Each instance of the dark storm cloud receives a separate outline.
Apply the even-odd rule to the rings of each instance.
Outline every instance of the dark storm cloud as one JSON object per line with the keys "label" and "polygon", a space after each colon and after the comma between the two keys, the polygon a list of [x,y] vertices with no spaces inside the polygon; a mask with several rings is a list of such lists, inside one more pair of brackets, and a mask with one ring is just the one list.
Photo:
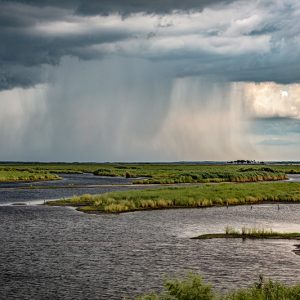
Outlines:
{"label": "dark storm cloud", "polygon": [[79,14],[91,15],[100,14],[120,13],[121,15],[125,15],[142,12],[147,13],[156,13],[161,14],[168,13],[175,10],[201,10],[205,7],[236,1],[237,0],[184,0],[186,1],[178,0],[151,0],[153,1],[145,0],[66,0],[62,1],[52,0],[38,0],[18,1],[15,2],[28,4],[40,7],[57,7],[70,9],[74,9]]}
{"label": "dark storm cloud", "polygon": [[107,14],[117,12],[123,15],[127,15],[133,13],[143,12],[148,13],[156,13],[161,14],[168,13],[174,10],[201,10],[205,7],[215,5],[221,3],[228,3],[233,1],[231,0],[184,0],[186,1],[178,0],[151,0],[153,1],[145,0],[103,0],[100,1],[94,0],[92,1],[81,1],[78,7],[77,12],[84,14],[94,14],[101,13]]}
{"label": "dark storm cloud", "polygon": [[0,64],[0,90],[11,89],[15,87],[29,87],[33,86],[38,83],[43,82],[47,82],[41,66],[33,66],[29,67],[6,63],[8,64]]}
{"label": "dark storm cloud", "polygon": [[[281,58],[277,58],[275,54],[271,59],[269,59],[259,54],[253,54],[251,55],[243,55],[238,57],[222,59],[214,55],[206,56],[207,60],[198,64],[185,60],[185,64],[177,72],[177,77],[196,76],[217,76],[221,78],[226,78],[230,81],[256,82],[272,81],[277,83],[286,84],[300,82],[300,64],[297,63],[300,61],[300,56],[294,57],[292,53],[290,57]],[[199,57],[194,59],[199,62]]]}
{"label": "dark storm cloud", "polygon": [[201,76],[220,77],[229,81],[273,81],[283,83],[299,82],[300,78],[300,29],[297,22],[300,6],[296,0],[288,0],[283,3],[271,1],[259,1],[255,2],[220,0],[189,0],[185,1],[171,0],[160,1],[132,0],[70,1],[31,0],[27,1],[0,1],[0,89],[8,89],[16,86],[27,87],[47,80],[47,76],[42,72],[45,65],[59,66],[62,57],[71,56],[86,60],[95,59],[111,56],[146,59],[165,65],[172,77]]}
{"label": "dark storm cloud", "polygon": [[[62,57],[66,55],[73,55],[83,59],[89,59],[93,58],[92,53],[88,54],[84,52],[81,48],[88,45],[125,39],[130,34],[120,31],[113,31],[115,30],[97,32],[97,34],[91,29],[90,33],[84,35],[80,33],[68,36],[47,36],[41,33],[34,32],[33,28],[36,24],[46,22],[53,22],[62,20],[72,12],[66,9],[70,6],[66,4],[43,1],[39,1],[39,6],[29,6],[28,4],[36,4],[35,1],[18,3],[13,1],[0,3],[0,68],[0,89],[9,89],[15,86],[28,87],[45,80],[43,73],[42,66],[46,64],[51,65],[57,65]],[[51,4],[47,9],[40,7],[43,5],[47,6]],[[58,4],[58,7],[53,7],[53,4]]]}

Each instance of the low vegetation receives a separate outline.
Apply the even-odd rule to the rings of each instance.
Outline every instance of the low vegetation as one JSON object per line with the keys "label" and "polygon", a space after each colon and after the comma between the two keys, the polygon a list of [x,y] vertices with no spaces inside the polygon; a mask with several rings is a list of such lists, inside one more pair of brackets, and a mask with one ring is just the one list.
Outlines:
{"label": "low vegetation", "polygon": [[292,285],[290,286],[276,281],[268,280],[264,280],[263,276],[260,276],[258,281],[248,288],[237,290],[223,294],[216,292],[212,285],[204,282],[200,276],[194,274],[190,274],[182,279],[178,279],[178,278],[166,280],[164,284],[164,291],[160,293],[153,293],[139,297],[135,300],[300,300],[300,284]]}
{"label": "low vegetation", "polygon": [[172,176],[158,178],[152,178],[134,181],[133,183],[138,184],[168,184],[191,183],[208,183],[212,182],[216,183],[225,182],[247,182],[268,181],[272,181],[288,179],[287,178],[286,174],[282,173],[272,172],[273,173],[257,170],[259,171],[238,172],[240,171],[230,172],[227,171],[223,172],[201,172],[179,173]]}
{"label": "low vegetation", "polygon": [[182,208],[189,208],[231,205],[254,204],[265,202],[291,202],[300,203],[300,183],[294,182],[276,182],[272,183],[263,183],[231,184],[227,183],[217,184],[207,184],[200,186],[170,187],[166,188],[114,192],[98,195],[90,195],[76,196],[70,199],[66,199],[48,202],[48,205],[80,206],[80,211],[91,212],[98,212],[117,213],[131,211],[153,209]]}
{"label": "low vegetation", "polygon": [[240,166],[230,165],[201,165],[197,164],[193,165],[185,164],[137,164],[135,165],[119,165],[106,166],[95,171],[93,173],[98,176],[109,176],[113,177],[120,176],[124,176],[127,178],[137,178],[132,182],[135,184],[168,184],[191,183],[228,182],[249,182],[266,181],[283,180],[288,178],[284,172],[279,172],[271,168],[258,166],[249,168],[244,168]]}
{"label": "low vegetation", "polygon": [[57,174],[64,173],[92,173],[96,176],[104,176],[133,178],[135,184],[166,184],[189,183],[229,182],[248,182],[280,180],[287,178],[285,174],[300,174],[300,164],[265,164],[261,165],[249,164],[245,165],[239,164],[208,164],[186,163],[3,163],[0,163],[0,170],[4,170],[8,169],[12,171],[27,171],[37,173]]}
{"label": "low vegetation", "polygon": [[47,172],[42,171],[30,170],[25,170],[5,169],[0,169],[0,182],[7,182],[24,181],[28,181],[49,180],[56,180],[61,178],[59,176],[55,174],[51,174]]}
{"label": "low vegetation", "polygon": [[248,228],[244,227],[240,230],[235,229],[231,227],[226,227],[225,229],[225,233],[205,234],[199,236],[192,239],[203,239],[226,238],[240,238],[247,239],[245,238],[252,239],[300,239],[300,233],[295,232],[293,233],[286,233],[276,232],[271,229],[257,228]]}

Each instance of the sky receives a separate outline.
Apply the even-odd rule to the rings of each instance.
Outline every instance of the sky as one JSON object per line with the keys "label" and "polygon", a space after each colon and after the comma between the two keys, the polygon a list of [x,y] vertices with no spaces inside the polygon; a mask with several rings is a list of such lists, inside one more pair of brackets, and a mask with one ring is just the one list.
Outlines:
{"label": "sky", "polygon": [[300,2],[296,0],[241,0],[100,0],[23,0],[7,1],[1,0],[0,5],[0,161],[190,161],[251,159],[260,160],[300,160]]}

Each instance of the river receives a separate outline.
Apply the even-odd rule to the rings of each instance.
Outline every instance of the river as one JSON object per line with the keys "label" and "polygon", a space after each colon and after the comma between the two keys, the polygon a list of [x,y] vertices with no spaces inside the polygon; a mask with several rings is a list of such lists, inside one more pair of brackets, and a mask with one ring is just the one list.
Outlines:
{"label": "river", "polygon": [[[53,199],[87,192],[92,193],[123,189],[128,189],[129,180],[124,178],[96,178],[91,175],[64,175],[64,181],[51,182],[0,184],[0,234],[1,240],[0,249],[1,281],[0,299],[121,299],[125,296],[133,297],[142,293],[160,289],[164,277],[194,271],[213,283],[220,290],[246,286],[258,279],[259,274],[290,283],[300,282],[300,257],[292,252],[297,241],[279,240],[259,240],[255,241],[229,240],[193,240],[189,238],[203,233],[222,232],[227,225],[239,228],[243,226],[265,227],[280,231],[300,231],[300,205],[292,204],[281,204],[279,211],[277,205],[267,204],[250,206],[220,207],[201,209],[177,209],[128,213],[116,215],[91,215],[78,212],[74,209],[61,207],[49,207],[41,205],[9,205],[13,203],[25,203],[33,204],[42,199]],[[62,188],[45,189],[27,188],[31,185],[46,187],[50,185],[58,185]],[[298,181],[297,176],[292,176],[294,181]]]}

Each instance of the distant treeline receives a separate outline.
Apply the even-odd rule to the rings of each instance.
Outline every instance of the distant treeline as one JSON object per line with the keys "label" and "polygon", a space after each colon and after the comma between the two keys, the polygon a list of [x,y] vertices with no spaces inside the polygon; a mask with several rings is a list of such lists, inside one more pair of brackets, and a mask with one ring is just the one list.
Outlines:
{"label": "distant treeline", "polygon": [[229,161],[226,163],[231,164],[252,164],[261,165],[266,163],[262,161],[250,160],[237,160],[233,161]]}

